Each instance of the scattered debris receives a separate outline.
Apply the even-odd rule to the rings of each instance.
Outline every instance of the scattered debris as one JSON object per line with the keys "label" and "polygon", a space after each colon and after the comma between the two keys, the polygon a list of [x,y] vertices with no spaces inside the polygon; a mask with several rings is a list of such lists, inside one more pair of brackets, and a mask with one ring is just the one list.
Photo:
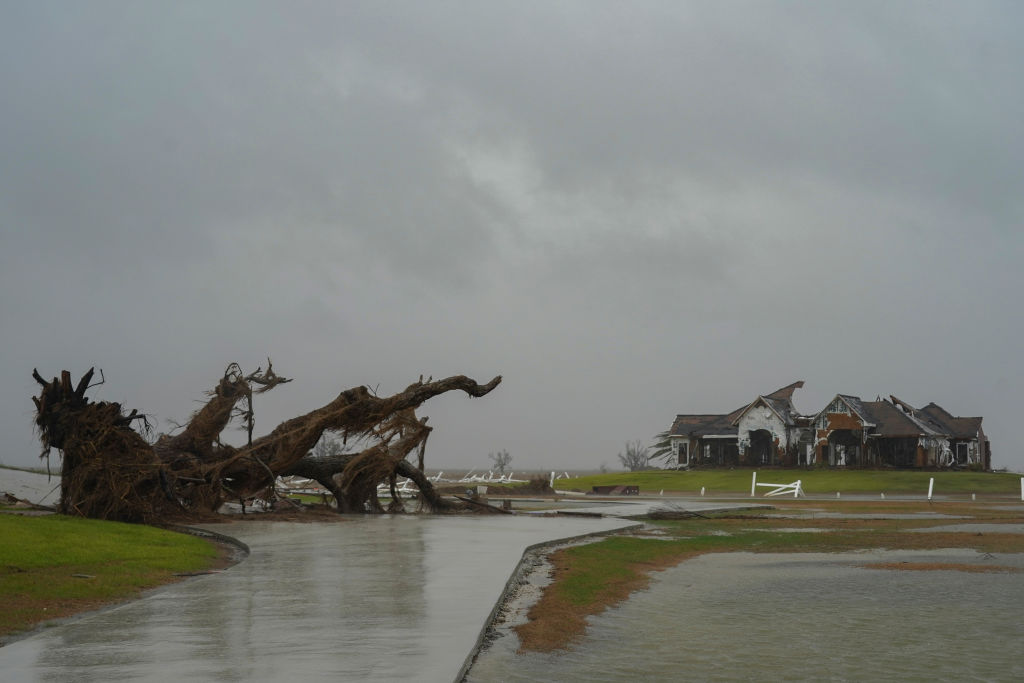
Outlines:
{"label": "scattered debris", "polygon": [[478,498],[460,496],[456,495],[454,497],[461,501],[482,511],[497,514],[515,514],[514,512],[508,509],[501,508],[491,505],[485,501]]}
{"label": "scattered debris", "polygon": [[25,499],[19,498],[8,492],[0,492],[0,506],[8,508],[12,508],[14,512],[25,513],[25,511],[50,512],[55,512],[54,508],[50,506],[34,503]]}
{"label": "scattered debris", "polygon": [[697,517],[707,519],[706,516],[694,511],[687,510],[676,504],[668,504],[653,509],[648,513],[647,517],[651,519],[660,520],[666,520],[685,519]]}
{"label": "scattered debris", "polygon": [[640,492],[638,485],[602,485],[592,487],[591,495],[634,495],[638,496]]}

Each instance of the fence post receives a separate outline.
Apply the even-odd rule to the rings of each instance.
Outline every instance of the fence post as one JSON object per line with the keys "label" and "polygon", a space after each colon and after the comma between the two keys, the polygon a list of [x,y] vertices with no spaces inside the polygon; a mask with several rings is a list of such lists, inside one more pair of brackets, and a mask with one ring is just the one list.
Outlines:
{"label": "fence post", "polygon": [[[755,497],[756,484],[757,474],[755,470],[752,474],[752,481],[750,497]],[[1024,483],[1022,483],[1022,500],[1024,500]],[[1024,479],[1021,480],[1024,482]]]}
{"label": "fence post", "polygon": [[928,493],[927,497],[928,501],[932,501],[933,491],[934,481],[934,477],[931,477],[929,481]]}

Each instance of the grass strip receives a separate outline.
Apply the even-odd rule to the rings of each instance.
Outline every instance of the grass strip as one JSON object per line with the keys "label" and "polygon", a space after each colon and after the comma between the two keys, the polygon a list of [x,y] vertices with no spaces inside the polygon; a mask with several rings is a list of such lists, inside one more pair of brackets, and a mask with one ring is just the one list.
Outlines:
{"label": "grass strip", "polygon": [[[709,496],[718,493],[749,493],[753,472],[758,471],[758,480],[763,482],[790,483],[800,479],[807,494],[855,493],[860,494],[927,494],[929,479],[935,478],[934,494],[938,496],[951,495],[1019,495],[1021,490],[1021,474],[959,471],[793,469],[775,468],[743,468],[678,471],[657,470],[600,474],[555,481],[555,489],[589,491],[596,485],[637,485],[643,494],[656,494],[663,490],[667,492],[697,492],[704,488]],[[759,489],[758,493],[763,494],[766,489]]]}
{"label": "grass strip", "polygon": [[673,566],[686,559],[711,549],[722,549],[734,541],[725,537],[705,537],[675,540],[650,539],[614,536],[597,542],[555,551],[549,559],[554,569],[554,581],[528,613],[528,621],[515,629],[520,639],[522,650],[546,652],[564,648],[584,632],[587,617],[624,600],[634,591],[647,587],[650,572]]}
{"label": "grass strip", "polygon": [[218,548],[206,540],[152,527],[54,515],[36,517],[0,514],[0,605],[0,638],[44,622],[137,596],[141,591],[175,580],[174,574],[202,570],[214,564],[218,556]]}
{"label": "grass strip", "polygon": [[[1024,534],[995,532],[916,532],[912,530],[950,521],[881,519],[821,519],[760,517],[752,513],[656,522],[651,524],[664,535],[654,538],[613,536],[594,543],[558,550],[549,557],[554,569],[554,579],[528,614],[528,622],[515,628],[523,651],[547,651],[566,648],[585,631],[587,617],[625,600],[631,592],[647,587],[651,572],[674,566],[692,557],[709,552],[843,552],[876,548],[894,550],[971,549],[985,553],[1024,553]],[[1023,515],[994,510],[991,506],[977,505],[977,517],[963,521],[1020,523]],[[934,507],[924,503],[898,505],[899,512],[935,512]],[[934,568],[961,571],[982,571],[948,563]],[[815,506],[838,512],[844,505],[818,501]],[[821,532],[775,531],[796,526],[825,530]],[[898,563],[891,568],[924,570],[926,566]],[[960,503],[958,511],[965,514],[970,509]],[[993,571],[1006,571],[1003,566]]]}

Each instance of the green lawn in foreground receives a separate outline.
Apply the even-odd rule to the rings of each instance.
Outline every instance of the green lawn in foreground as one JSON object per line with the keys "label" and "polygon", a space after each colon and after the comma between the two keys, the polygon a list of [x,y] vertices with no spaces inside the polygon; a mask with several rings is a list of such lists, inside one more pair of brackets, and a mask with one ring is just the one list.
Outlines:
{"label": "green lawn in foreground", "polygon": [[136,595],[141,590],[171,581],[175,573],[200,570],[211,565],[217,556],[217,548],[206,540],[152,527],[53,515],[34,517],[0,514],[0,614],[0,636],[40,622]]}
{"label": "green lawn in foreground", "polygon": [[[927,494],[929,479],[935,477],[935,495],[962,494],[1020,494],[1020,475],[1004,473],[937,471],[878,470],[775,469],[757,469],[759,482],[787,483],[801,479],[803,489],[809,494],[856,493],[906,493]],[[704,486],[708,495],[719,493],[741,493],[750,491],[753,468],[716,470],[619,472],[568,479],[556,479],[555,488],[561,490],[577,489],[586,492],[596,485],[639,485],[642,494],[657,494],[661,491],[696,493]],[[759,493],[764,493],[767,489],[758,487]]]}

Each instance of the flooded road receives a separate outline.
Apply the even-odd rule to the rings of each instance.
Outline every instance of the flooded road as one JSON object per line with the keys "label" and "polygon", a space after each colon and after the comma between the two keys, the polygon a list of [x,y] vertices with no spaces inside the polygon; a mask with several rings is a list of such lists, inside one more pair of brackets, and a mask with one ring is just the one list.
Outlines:
{"label": "flooded road", "polygon": [[526,547],[547,540],[620,528],[630,523],[615,519],[490,516],[458,517],[355,517],[339,523],[238,522],[214,528],[250,545],[251,557],[221,574],[200,577],[161,589],[140,600],[60,625],[0,648],[0,679],[7,681],[276,681],[289,680],[451,681],[456,678]]}
{"label": "flooded road", "polygon": [[[944,550],[940,551],[872,551],[836,554],[768,554],[728,553],[703,555],[655,575],[648,590],[634,593],[626,602],[591,619],[585,638],[569,650],[548,654],[515,654],[518,643],[513,635],[500,638],[479,656],[467,680],[478,682],[492,681],[859,680],[979,680],[1016,681],[1024,678],[1024,665],[1018,646],[1024,639],[1024,575],[1017,573],[980,574],[955,571],[904,571],[865,569],[864,564],[878,562],[985,562],[975,551]],[[1024,555],[998,555],[990,563],[1024,569]]]}
{"label": "flooded road", "polygon": [[[578,517],[541,518],[523,515],[483,517],[351,517],[340,523],[312,524],[248,521],[210,527],[248,543],[251,557],[224,573],[192,579],[159,590],[140,600],[60,625],[0,648],[0,681],[272,681],[289,680],[450,681],[458,677],[526,547],[538,543],[629,526],[621,519]],[[971,574],[955,571],[894,571],[862,568],[872,562],[980,562],[974,551],[942,551],[775,555],[738,553],[703,555],[654,576],[650,587],[593,620],[585,638],[567,652],[517,655],[514,635],[501,636],[478,656],[468,676],[468,681],[565,681],[790,679],[869,680],[1020,680],[1024,667],[1014,649],[1024,638],[1024,574]],[[604,505],[602,511],[637,514],[656,501]],[[991,562],[1024,569],[1024,556],[1000,555]],[[689,510],[729,507],[720,503],[686,501]]]}

